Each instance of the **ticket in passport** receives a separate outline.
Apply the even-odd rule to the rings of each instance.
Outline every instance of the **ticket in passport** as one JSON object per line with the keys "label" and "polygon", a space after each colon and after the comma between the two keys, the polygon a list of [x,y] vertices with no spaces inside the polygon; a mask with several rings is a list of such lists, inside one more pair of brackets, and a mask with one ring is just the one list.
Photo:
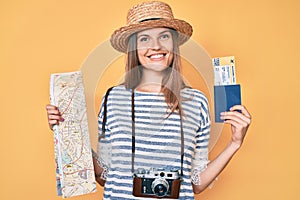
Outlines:
{"label": "ticket in passport", "polygon": [[235,64],[235,60],[234,56],[229,56],[227,57],[222,57],[214,58],[212,59],[214,70],[214,76],[215,84],[213,85],[232,85],[236,84]]}
{"label": "ticket in passport", "polygon": [[232,106],[241,104],[241,86],[238,84],[236,84],[235,61],[234,56],[230,56],[226,57],[221,57],[212,59],[214,70],[215,85],[214,86],[214,95],[215,117],[215,122],[225,122],[219,117],[221,117],[220,113],[222,112],[229,111]]}

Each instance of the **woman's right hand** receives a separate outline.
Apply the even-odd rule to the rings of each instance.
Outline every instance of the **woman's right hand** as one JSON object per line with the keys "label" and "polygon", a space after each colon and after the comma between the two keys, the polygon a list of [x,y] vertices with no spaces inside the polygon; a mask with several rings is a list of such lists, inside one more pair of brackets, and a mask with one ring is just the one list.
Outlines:
{"label": "woman's right hand", "polygon": [[58,125],[60,123],[58,122],[63,122],[64,120],[60,113],[58,108],[56,106],[48,104],[49,105],[46,105],[47,114],[48,118],[48,123],[51,130],[53,130],[54,125]]}

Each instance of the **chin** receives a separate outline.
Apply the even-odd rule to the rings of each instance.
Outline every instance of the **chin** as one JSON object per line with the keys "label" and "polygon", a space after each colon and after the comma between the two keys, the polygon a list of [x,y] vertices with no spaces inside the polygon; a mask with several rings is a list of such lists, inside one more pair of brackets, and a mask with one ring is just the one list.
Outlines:
{"label": "chin", "polygon": [[143,65],[145,69],[149,70],[154,71],[160,72],[163,71],[169,67],[166,63],[148,63],[150,64]]}

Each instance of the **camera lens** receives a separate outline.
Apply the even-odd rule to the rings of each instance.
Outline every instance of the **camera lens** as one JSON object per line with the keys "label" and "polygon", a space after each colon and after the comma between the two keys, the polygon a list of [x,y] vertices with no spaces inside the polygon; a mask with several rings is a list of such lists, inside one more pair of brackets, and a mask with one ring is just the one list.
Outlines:
{"label": "camera lens", "polygon": [[169,189],[169,185],[167,181],[164,179],[155,179],[152,183],[152,189],[153,193],[159,197],[167,196],[166,195]]}

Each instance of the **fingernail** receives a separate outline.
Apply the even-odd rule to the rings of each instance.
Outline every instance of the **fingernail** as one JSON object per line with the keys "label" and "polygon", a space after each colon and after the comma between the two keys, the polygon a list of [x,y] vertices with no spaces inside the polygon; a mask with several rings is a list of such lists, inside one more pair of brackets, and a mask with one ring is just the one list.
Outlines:
{"label": "fingernail", "polygon": [[60,120],[62,122],[66,121],[65,120],[65,119],[61,117]]}
{"label": "fingernail", "polygon": [[225,112],[221,112],[220,115],[225,115]]}

